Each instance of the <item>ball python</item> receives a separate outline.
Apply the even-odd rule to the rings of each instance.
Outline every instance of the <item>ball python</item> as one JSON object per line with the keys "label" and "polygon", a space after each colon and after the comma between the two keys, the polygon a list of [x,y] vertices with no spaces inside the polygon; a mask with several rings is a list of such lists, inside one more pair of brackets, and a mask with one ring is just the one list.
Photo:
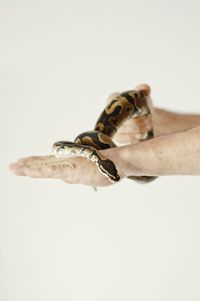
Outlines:
{"label": "ball python", "polygon": [[[114,163],[103,155],[100,151],[118,146],[113,142],[112,138],[122,124],[130,118],[136,118],[142,116],[147,116],[151,117],[151,112],[148,103],[148,99],[146,91],[140,90],[129,90],[121,93],[111,100],[104,109],[97,121],[93,131],[89,131],[82,133],[75,138],[74,142],[66,141],[58,141],[53,144],[53,152],[55,156],[59,158],[68,157],[85,157],[87,158],[96,164],[100,172],[112,182],[118,182],[120,179],[117,169]],[[152,182],[157,177],[151,176],[133,176],[126,177],[130,179],[138,181],[142,183]],[[150,139],[154,137],[153,125],[152,127],[140,141]]]}

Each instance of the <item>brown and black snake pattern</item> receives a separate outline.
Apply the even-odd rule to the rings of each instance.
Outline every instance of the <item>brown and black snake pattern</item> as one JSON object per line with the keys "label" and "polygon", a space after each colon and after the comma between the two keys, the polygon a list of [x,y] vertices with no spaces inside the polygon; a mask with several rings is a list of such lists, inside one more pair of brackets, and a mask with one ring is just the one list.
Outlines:
{"label": "brown and black snake pattern", "polygon": [[[145,91],[130,90],[122,93],[115,97],[105,108],[96,123],[94,130],[85,132],[77,136],[74,142],[62,141],[54,142],[53,149],[54,155],[57,157],[86,157],[96,164],[98,167],[100,172],[112,182],[116,182],[120,180],[120,177],[114,163],[101,154],[100,150],[116,147],[116,145],[112,140],[113,136],[124,122],[130,118],[136,118],[142,116],[151,116],[151,114],[147,98]],[[127,178],[144,183],[150,182],[157,178],[152,176],[130,176]],[[145,134],[147,135],[142,140],[150,139],[154,137],[154,133],[153,128]]]}

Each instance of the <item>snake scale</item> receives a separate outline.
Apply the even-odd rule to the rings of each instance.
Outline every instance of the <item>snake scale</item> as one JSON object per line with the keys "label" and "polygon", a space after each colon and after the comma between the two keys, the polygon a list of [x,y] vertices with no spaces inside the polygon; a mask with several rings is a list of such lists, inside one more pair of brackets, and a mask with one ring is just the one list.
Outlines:
{"label": "snake scale", "polygon": [[[118,182],[120,179],[117,169],[114,163],[103,155],[100,150],[116,147],[116,145],[113,141],[112,138],[122,124],[130,118],[136,118],[142,116],[147,116],[151,118],[151,112],[148,103],[148,97],[144,90],[129,90],[121,93],[112,99],[104,109],[97,121],[94,130],[85,132],[77,136],[74,142],[64,141],[58,141],[53,144],[53,152],[56,157],[85,157],[87,158],[96,164],[100,172],[112,182]],[[157,177],[151,176],[130,176],[127,178],[144,183],[153,181]],[[140,141],[150,139],[154,137],[153,125],[152,127]]]}

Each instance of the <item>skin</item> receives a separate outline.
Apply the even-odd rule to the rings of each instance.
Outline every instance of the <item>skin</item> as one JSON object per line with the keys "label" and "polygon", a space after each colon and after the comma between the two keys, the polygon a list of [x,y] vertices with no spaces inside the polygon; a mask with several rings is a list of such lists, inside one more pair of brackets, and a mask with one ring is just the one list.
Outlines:
{"label": "skin", "polygon": [[[150,129],[150,120],[144,117],[129,120],[118,131],[114,138],[115,142],[119,144],[122,143],[127,145],[102,151],[102,154],[106,156],[116,164],[121,179],[131,175],[139,176],[142,175],[154,176],[171,175],[200,175],[200,115],[188,114],[179,114],[165,110],[151,107],[153,123],[156,137],[150,140],[137,143],[142,134]],[[60,179],[67,183],[76,184],[82,184],[92,186],[103,186],[114,185],[106,177],[101,174],[95,164],[86,158],[56,158],[53,156],[32,156],[23,158],[9,165],[12,172],[19,176],[28,176],[34,178],[53,178]],[[148,96],[151,88],[147,85],[139,85],[133,89],[141,90],[145,90]],[[115,95],[119,93],[114,93],[109,97],[108,101]]]}

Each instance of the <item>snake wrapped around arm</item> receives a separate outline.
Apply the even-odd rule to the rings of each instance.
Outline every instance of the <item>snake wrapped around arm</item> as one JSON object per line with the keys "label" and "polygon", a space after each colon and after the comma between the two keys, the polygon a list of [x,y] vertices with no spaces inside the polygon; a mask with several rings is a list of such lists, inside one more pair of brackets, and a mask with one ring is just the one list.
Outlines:
{"label": "snake wrapped around arm", "polygon": [[[85,132],[77,136],[74,142],[64,141],[58,141],[53,144],[53,152],[56,157],[85,157],[87,158],[96,164],[100,172],[112,182],[119,182],[120,177],[114,163],[103,155],[99,151],[118,146],[113,142],[112,138],[122,124],[130,118],[136,118],[142,116],[146,116],[151,117],[151,113],[148,102],[148,97],[144,91],[130,90],[121,93],[112,99],[102,112],[96,123],[94,130]],[[130,176],[127,178],[144,183],[150,182],[157,178],[153,176]],[[154,137],[153,124],[152,127],[141,140],[141,141],[153,138]]]}

